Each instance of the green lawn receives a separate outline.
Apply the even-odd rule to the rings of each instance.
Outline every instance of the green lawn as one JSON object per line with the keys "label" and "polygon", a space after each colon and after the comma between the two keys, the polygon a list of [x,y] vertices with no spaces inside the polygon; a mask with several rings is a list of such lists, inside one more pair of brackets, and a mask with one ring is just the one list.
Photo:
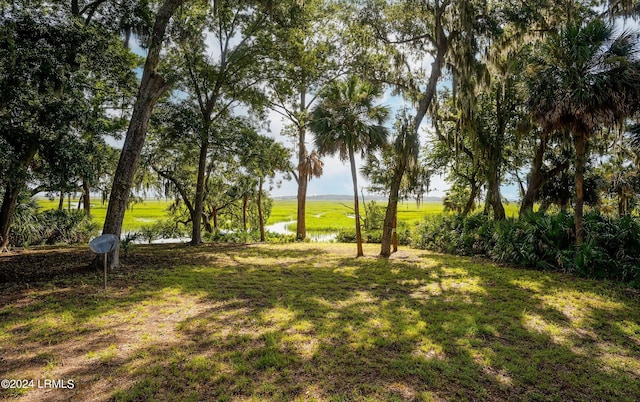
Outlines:
{"label": "green lawn", "polygon": [[0,397],[21,400],[219,400],[344,401],[463,400],[636,401],[640,392],[640,295],[613,283],[581,280],[569,276],[500,267],[478,260],[403,249],[388,261],[375,258],[379,247],[365,244],[365,258],[354,259],[354,244],[301,244],[279,245],[219,245],[196,247],[184,245],[136,245],[122,270],[110,275],[108,292],[102,290],[102,274],[81,269],[93,257],[84,247],[49,250],[33,250],[0,256],[0,341],[2,378],[74,380],[75,389],[15,389],[0,391]]}

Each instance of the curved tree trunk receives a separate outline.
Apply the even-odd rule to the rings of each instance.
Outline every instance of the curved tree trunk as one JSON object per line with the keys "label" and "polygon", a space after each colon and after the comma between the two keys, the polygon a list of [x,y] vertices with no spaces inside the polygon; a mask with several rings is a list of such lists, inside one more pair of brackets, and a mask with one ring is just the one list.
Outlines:
{"label": "curved tree trunk", "polygon": [[[154,106],[158,99],[169,89],[169,85],[156,71],[160,61],[160,56],[167,26],[176,8],[187,0],[165,0],[158,10],[153,28],[151,41],[144,67],[140,86],[115,175],[102,234],[110,233],[120,237],[124,217],[139,157],[144,144],[150,117]],[[115,248],[109,260],[109,268],[113,269],[119,267],[119,248]],[[97,265],[101,265],[101,258],[96,258]]]}
{"label": "curved tree trunk", "polygon": [[465,217],[474,209],[475,205],[475,201],[478,196],[478,194],[480,190],[480,185],[476,182],[475,181],[471,183],[471,192],[469,198],[466,203],[464,208],[461,213],[462,216]]}
{"label": "curved tree trunk", "polygon": [[301,241],[305,239],[306,235],[306,197],[309,178],[308,179],[310,173],[305,165],[307,153],[305,143],[306,131],[304,127],[300,127],[298,131],[298,182],[297,205],[297,211],[296,240]]}
{"label": "curved tree trunk", "polygon": [[361,231],[360,219],[359,208],[358,191],[357,182],[357,174],[355,164],[355,159],[353,147],[349,145],[349,154],[352,177],[353,182],[354,194],[354,202],[355,224],[356,233],[357,253],[357,257],[363,256],[362,236]]}
{"label": "curved tree trunk", "polygon": [[544,132],[540,139],[540,143],[537,148],[532,164],[530,176],[528,182],[527,189],[523,197],[522,203],[519,212],[519,216],[523,217],[525,213],[532,212],[537,195],[537,191],[544,183],[544,178],[542,173],[544,156],[548,141],[548,135]]}
{"label": "curved tree trunk", "polygon": [[574,142],[576,154],[575,175],[575,208],[574,215],[576,235],[576,244],[581,245],[584,240],[583,211],[584,199],[584,174],[586,155],[586,134],[582,133],[576,133],[574,136]]}
{"label": "curved tree trunk", "polygon": [[259,185],[257,198],[258,208],[259,221],[260,231],[260,241],[263,242],[265,241],[265,235],[264,222],[262,206],[262,202],[263,180],[264,180],[261,176],[259,179]]}
{"label": "curved tree trunk", "polygon": [[83,191],[82,198],[82,202],[84,211],[87,216],[91,216],[91,207],[90,203],[91,199],[90,194],[90,190],[89,183],[85,180],[83,178],[82,185]]}
{"label": "curved tree trunk", "polygon": [[205,129],[206,131],[203,137],[200,151],[196,187],[196,196],[192,218],[192,228],[191,245],[197,245],[202,243],[202,237],[201,224],[204,205],[205,181],[205,172],[209,146],[208,135],[208,129]]}
{"label": "curved tree trunk", "polygon": [[6,187],[2,203],[2,207],[0,209],[0,252],[8,251],[9,235],[12,220],[17,204],[20,191],[20,187],[9,182]]}
{"label": "curved tree trunk", "polygon": [[18,201],[21,190],[26,182],[24,176],[20,173],[25,172],[33,159],[37,151],[36,147],[32,145],[25,152],[18,166],[18,172],[20,172],[17,180],[9,180],[5,188],[2,204],[0,208],[0,252],[8,251],[9,237],[10,230],[13,217]]}
{"label": "curved tree trunk", "polygon": [[381,243],[381,249],[380,256],[385,257],[389,257],[391,254],[391,245],[396,227],[395,223],[396,221],[397,213],[398,195],[404,171],[404,167],[400,167],[394,173],[393,180],[391,184],[390,192],[383,225],[383,229]]}

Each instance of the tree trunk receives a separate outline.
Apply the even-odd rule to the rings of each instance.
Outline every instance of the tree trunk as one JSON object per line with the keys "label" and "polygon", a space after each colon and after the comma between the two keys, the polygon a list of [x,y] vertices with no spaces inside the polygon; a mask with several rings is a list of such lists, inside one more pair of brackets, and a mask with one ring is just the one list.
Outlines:
{"label": "tree trunk", "polygon": [[436,18],[436,26],[435,26],[437,46],[436,54],[434,60],[431,65],[431,70],[430,75],[425,92],[418,102],[418,105],[414,119],[414,129],[418,130],[422,121],[428,110],[435,96],[437,89],[437,84],[441,75],[443,65],[448,49],[448,39],[442,25],[441,17]]}
{"label": "tree trunk", "polygon": [[523,217],[525,213],[532,212],[539,188],[544,184],[544,178],[542,173],[544,157],[548,141],[548,135],[544,132],[540,139],[540,143],[536,151],[532,164],[531,172],[529,178],[526,192],[523,197],[522,203],[519,212],[519,216]]}
{"label": "tree trunk", "polygon": [[493,151],[489,154],[488,169],[488,201],[492,208],[494,216],[494,220],[500,221],[505,219],[506,216],[504,208],[502,204],[500,188],[500,179],[499,162],[493,159],[497,156]]}
{"label": "tree trunk", "polygon": [[397,213],[398,196],[404,171],[404,167],[399,167],[394,173],[393,179],[391,185],[388,202],[384,219],[381,243],[381,249],[380,256],[385,257],[389,257],[391,253],[391,245],[396,227],[395,225]]}
{"label": "tree trunk", "polygon": [[218,220],[217,209],[215,206],[213,209],[213,226],[216,231],[218,228]]}
{"label": "tree trunk", "polygon": [[396,203],[393,221],[393,234],[392,238],[393,248],[393,252],[397,252],[398,250],[398,244],[397,223],[398,207]]}
{"label": "tree trunk", "polygon": [[257,200],[258,206],[259,223],[260,229],[260,241],[263,242],[265,241],[265,237],[264,222],[262,207],[262,197],[263,179],[261,176],[259,179],[259,184]]}
{"label": "tree trunk", "polygon": [[205,213],[202,214],[203,224],[204,228],[207,233],[212,233],[213,229],[210,222],[210,217]]}
{"label": "tree trunk", "polygon": [[357,179],[357,174],[355,164],[355,159],[353,147],[350,144],[349,149],[349,154],[352,177],[353,182],[354,194],[354,201],[355,223],[356,234],[357,252],[357,257],[363,256],[362,236],[361,231],[360,223],[359,204],[358,194]]}
{"label": "tree trunk", "polygon": [[247,213],[248,195],[246,194],[244,195],[243,196],[243,205],[242,210],[243,208],[243,228],[244,232],[247,232]]}
{"label": "tree trunk", "polygon": [[308,176],[310,173],[305,165],[306,161],[307,152],[305,144],[306,131],[304,127],[300,127],[298,131],[298,182],[297,205],[297,217],[296,240],[301,241],[305,239],[306,235],[306,195],[309,178]]}
{"label": "tree trunk", "polygon": [[208,128],[205,128],[205,132],[203,136],[200,151],[197,177],[195,201],[192,219],[192,229],[191,244],[194,245],[202,244],[201,224],[204,207],[205,179],[205,175],[209,141],[208,138]]}
{"label": "tree trunk", "polygon": [[89,216],[91,215],[90,194],[90,188],[88,182],[85,180],[83,180],[82,185],[83,189],[83,193],[82,197],[83,201],[83,207],[86,215]]}
{"label": "tree trunk", "polygon": [[62,211],[64,207],[64,195],[65,195],[63,191],[60,191],[60,195],[59,199],[58,208],[59,211]]}
{"label": "tree trunk", "polygon": [[624,189],[622,189],[618,191],[618,212],[620,217],[626,216],[629,215],[630,210],[629,205],[629,195],[628,197]]}
{"label": "tree trunk", "polygon": [[480,190],[480,186],[475,182],[471,183],[471,192],[469,198],[466,203],[464,209],[460,212],[463,217],[469,216],[468,215],[474,208],[476,199]]}
{"label": "tree trunk", "polygon": [[[156,16],[148,52],[144,67],[140,86],[116,172],[115,173],[107,212],[103,229],[103,234],[110,233],[120,237],[124,217],[137,164],[146,136],[149,120],[154,106],[158,99],[169,89],[169,85],[156,71],[159,64],[166,28],[176,8],[187,0],[166,0],[160,7]],[[119,248],[116,248],[111,255],[108,268],[113,269],[119,267]],[[96,258],[96,266],[101,263],[101,258]]]}
{"label": "tree trunk", "polygon": [[576,133],[574,136],[574,142],[576,154],[575,175],[575,208],[574,215],[576,235],[576,244],[581,245],[584,240],[583,211],[584,199],[584,175],[586,152],[586,134],[582,133]]}
{"label": "tree trunk", "polygon": [[35,146],[31,146],[26,151],[18,165],[17,169],[19,174],[19,179],[8,180],[6,186],[2,204],[0,208],[0,253],[8,250],[10,229],[13,217],[18,201],[21,189],[24,185],[24,175],[21,174],[26,171],[26,170],[38,150]]}
{"label": "tree trunk", "polygon": [[12,220],[17,204],[20,191],[20,186],[14,184],[8,183],[5,189],[2,205],[0,209],[0,252],[8,251],[9,235]]}
{"label": "tree trunk", "polygon": [[297,217],[296,240],[301,241],[306,238],[306,197],[308,182],[308,177],[306,172],[299,171],[299,180],[297,198]]}

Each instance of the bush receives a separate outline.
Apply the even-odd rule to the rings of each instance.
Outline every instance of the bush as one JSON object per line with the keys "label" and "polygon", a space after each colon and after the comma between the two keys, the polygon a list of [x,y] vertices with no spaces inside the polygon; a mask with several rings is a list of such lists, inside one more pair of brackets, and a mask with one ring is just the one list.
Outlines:
{"label": "bush", "polygon": [[51,210],[39,213],[37,204],[33,199],[17,205],[9,237],[10,244],[14,246],[23,246],[45,244],[65,243],[69,244],[86,242],[98,232],[98,227],[83,211],[75,210]]}
{"label": "bush", "polygon": [[296,242],[296,235],[294,234],[283,234],[267,231],[265,234],[265,238],[266,242],[271,243],[292,243]]}
{"label": "bush", "polygon": [[539,213],[531,213],[519,219],[512,218],[497,222],[481,214],[467,217],[455,216],[428,217],[417,227],[414,237],[414,245],[419,248],[460,255],[477,255],[487,257],[495,261],[540,270],[549,270],[572,273],[583,277],[620,280],[640,287],[640,219],[628,216],[619,218],[590,213],[585,215],[586,240],[581,246],[575,246],[575,229],[572,215],[565,213],[546,215]]}
{"label": "bush", "polygon": [[149,244],[150,244],[155,240],[157,239],[159,235],[157,230],[153,225],[147,226],[145,225],[140,228],[136,233],[136,237],[145,241]]}
{"label": "bush", "polygon": [[[398,236],[398,243],[401,245],[411,245],[413,240],[412,238],[410,225],[405,222],[399,221],[396,229]],[[382,235],[382,229],[374,229],[372,230],[364,230],[362,233],[363,243],[381,243]],[[336,242],[347,243],[356,243],[356,238],[355,229],[351,230],[343,230],[339,231],[336,237]]]}
{"label": "bush", "polygon": [[225,231],[217,230],[210,233],[205,233],[204,236],[205,240],[209,242],[220,243],[246,243],[255,242],[259,240],[259,232],[254,231],[250,232],[238,231]]}

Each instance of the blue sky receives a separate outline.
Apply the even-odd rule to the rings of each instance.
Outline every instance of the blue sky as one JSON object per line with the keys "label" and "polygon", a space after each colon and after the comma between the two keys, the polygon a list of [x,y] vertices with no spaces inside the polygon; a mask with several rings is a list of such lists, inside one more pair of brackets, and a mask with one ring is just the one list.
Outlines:
{"label": "blue sky", "polygon": [[[348,160],[344,163],[337,157],[323,156],[324,170],[322,177],[312,179],[308,186],[308,196],[329,194],[352,195],[353,191],[352,179]],[[272,112],[269,115],[271,133],[262,133],[271,136],[289,148],[293,146],[291,139],[280,135],[282,127],[286,124],[278,113]],[[283,175],[278,175],[276,180],[281,182],[280,188],[274,187],[271,191],[272,196],[295,196],[297,192],[297,184],[294,179],[287,181],[283,181]],[[405,106],[402,98],[395,96],[390,96],[388,91],[385,97],[377,103],[387,105],[392,109],[391,116],[387,124],[391,130],[397,110]],[[449,186],[440,176],[432,178],[431,192],[424,196],[432,196],[441,197]],[[365,188],[365,194],[367,194],[366,188],[370,182],[358,172],[358,188]],[[313,133],[308,133],[306,142],[308,149],[313,149]],[[428,123],[423,123],[421,130],[421,139],[423,145],[427,134],[423,127]],[[358,155],[356,162],[357,170],[364,164]]]}
{"label": "blue sky", "polygon": [[[324,156],[323,160],[324,164],[323,175],[319,178],[313,178],[308,185],[308,196],[329,194],[348,195],[353,195],[353,186],[349,163],[340,161],[338,157]],[[272,137],[290,149],[294,148],[291,138],[281,135],[281,130],[287,124],[279,113],[271,111],[268,116],[269,124],[269,131],[260,133]],[[284,174],[280,174],[275,178],[271,193],[272,197],[297,196],[297,184],[292,177],[290,181],[284,180]],[[400,96],[390,96],[389,90],[379,103],[389,106],[392,110],[388,124],[391,129],[394,122],[396,111],[406,105]],[[442,197],[449,186],[442,177],[436,176],[432,178],[431,191],[424,196]],[[146,57],[146,50],[141,48],[135,39],[132,39],[131,48],[134,53]],[[358,187],[368,194],[366,188],[370,182],[358,172]],[[313,149],[313,137],[310,132],[307,136],[307,149]],[[428,124],[424,121],[421,130],[422,143],[425,144],[426,132],[423,128]],[[363,165],[361,158],[358,156],[356,162],[357,170]],[[121,147],[122,141],[114,145]],[[212,49],[215,53],[216,47],[212,45]],[[237,107],[238,112],[243,107]],[[428,63],[421,63],[430,67]],[[138,73],[141,77],[142,70]]]}

